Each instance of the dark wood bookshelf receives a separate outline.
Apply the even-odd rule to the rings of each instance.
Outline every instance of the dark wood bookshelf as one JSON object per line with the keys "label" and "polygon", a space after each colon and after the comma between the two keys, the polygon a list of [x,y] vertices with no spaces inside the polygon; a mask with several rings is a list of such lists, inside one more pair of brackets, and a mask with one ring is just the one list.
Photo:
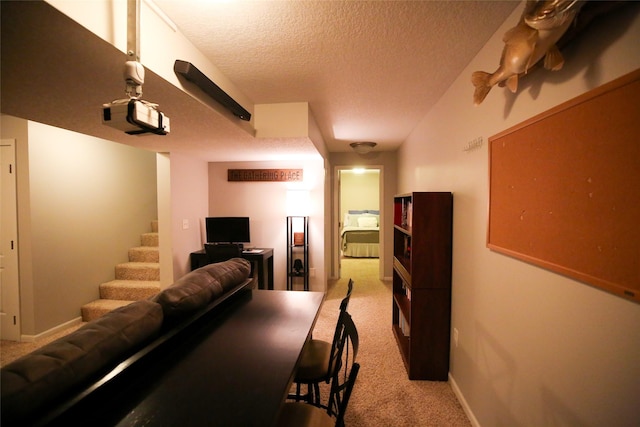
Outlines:
{"label": "dark wood bookshelf", "polygon": [[448,379],[450,344],[451,310],[452,219],[453,201],[452,192],[415,192],[394,197],[394,223],[393,296],[392,329],[410,379],[445,381]]}

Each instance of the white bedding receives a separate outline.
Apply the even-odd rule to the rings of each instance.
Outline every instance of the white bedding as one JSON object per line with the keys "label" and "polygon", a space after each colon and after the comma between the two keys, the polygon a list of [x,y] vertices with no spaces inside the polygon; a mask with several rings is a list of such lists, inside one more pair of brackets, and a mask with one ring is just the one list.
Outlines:
{"label": "white bedding", "polygon": [[365,213],[361,214],[345,214],[343,225],[340,234],[342,255],[347,257],[370,258],[375,258],[379,257],[379,215]]}

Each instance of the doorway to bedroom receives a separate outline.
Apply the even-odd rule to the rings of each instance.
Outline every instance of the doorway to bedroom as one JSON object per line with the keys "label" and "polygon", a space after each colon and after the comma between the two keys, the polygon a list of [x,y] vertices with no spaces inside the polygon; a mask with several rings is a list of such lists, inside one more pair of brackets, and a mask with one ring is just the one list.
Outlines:
{"label": "doorway to bedroom", "polygon": [[382,256],[380,227],[381,205],[380,185],[381,177],[381,169],[374,167],[368,168],[349,168],[339,169],[337,178],[338,188],[337,195],[338,235],[336,239],[338,246],[336,251],[338,270],[338,278],[341,277],[342,262],[348,262],[350,266],[367,265],[371,268],[371,264],[374,263],[376,272],[380,270],[380,256]]}

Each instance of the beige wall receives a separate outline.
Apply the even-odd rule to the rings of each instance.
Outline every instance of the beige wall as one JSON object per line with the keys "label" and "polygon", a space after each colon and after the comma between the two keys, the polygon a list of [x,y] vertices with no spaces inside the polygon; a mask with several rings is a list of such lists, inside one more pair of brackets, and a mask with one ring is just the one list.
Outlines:
{"label": "beige wall", "polygon": [[[249,216],[251,229],[251,245],[257,247],[267,247],[274,248],[274,289],[286,289],[286,216],[291,214],[287,209],[287,191],[300,189],[309,191],[309,203],[308,207],[310,243],[310,268],[315,270],[315,277],[310,277],[310,289],[316,291],[326,290],[325,257],[325,246],[324,189],[325,175],[323,159],[319,157],[314,160],[286,161],[278,162],[249,162],[209,163],[209,216]],[[303,168],[304,183],[284,182],[227,182],[227,169],[298,169]]]}
{"label": "beige wall", "polygon": [[157,218],[155,153],[142,150],[34,122],[2,116],[2,138],[16,138],[17,147],[19,246],[22,330],[22,336],[36,335],[80,317],[80,306],[99,297],[98,288],[100,283],[114,279],[114,268],[117,263],[128,261],[128,249],[140,245],[140,234],[151,231],[151,221]]}
{"label": "beige wall", "polygon": [[202,231],[203,226],[202,219],[207,216],[209,204],[209,193],[208,162],[177,153],[172,153],[170,157],[171,180],[170,197],[171,212],[169,216],[172,236],[173,280],[176,280],[190,271],[190,264],[189,253],[203,248]]}
{"label": "beige wall", "polygon": [[[522,8],[517,9],[408,138],[398,153],[399,192],[420,191],[454,191],[453,327],[459,331],[459,345],[452,347],[450,373],[454,386],[475,424],[486,426],[536,426],[551,425],[628,426],[637,424],[640,417],[640,363],[639,305],[584,284],[490,251],[485,247],[488,201],[488,175],[487,138],[536,114],[640,67],[640,4],[636,3],[602,21],[567,50],[565,69],[555,73],[538,70],[521,80],[518,93],[513,95],[503,88],[495,87],[479,107],[472,106],[471,73],[476,70],[495,71],[502,48],[502,34],[517,21]],[[481,149],[469,152],[463,151],[464,145],[478,137],[485,141]]]}
{"label": "beige wall", "polygon": [[364,173],[355,173],[351,170],[342,170],[340,181],[340,221],[344,221],[344,216],[349,210],[368,209],[379,210],[380,201],[379,188],[380,173],[374,169]]}

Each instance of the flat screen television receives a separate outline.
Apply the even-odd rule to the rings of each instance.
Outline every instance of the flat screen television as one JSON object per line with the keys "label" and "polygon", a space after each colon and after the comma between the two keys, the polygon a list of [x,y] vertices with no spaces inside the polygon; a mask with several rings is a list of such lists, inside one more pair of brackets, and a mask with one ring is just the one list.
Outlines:
{"label": "flat screen television", "polygon": [[205,220],[206,235],[207,243],[250,243],[250,224],[249,217],[207,217]]}

